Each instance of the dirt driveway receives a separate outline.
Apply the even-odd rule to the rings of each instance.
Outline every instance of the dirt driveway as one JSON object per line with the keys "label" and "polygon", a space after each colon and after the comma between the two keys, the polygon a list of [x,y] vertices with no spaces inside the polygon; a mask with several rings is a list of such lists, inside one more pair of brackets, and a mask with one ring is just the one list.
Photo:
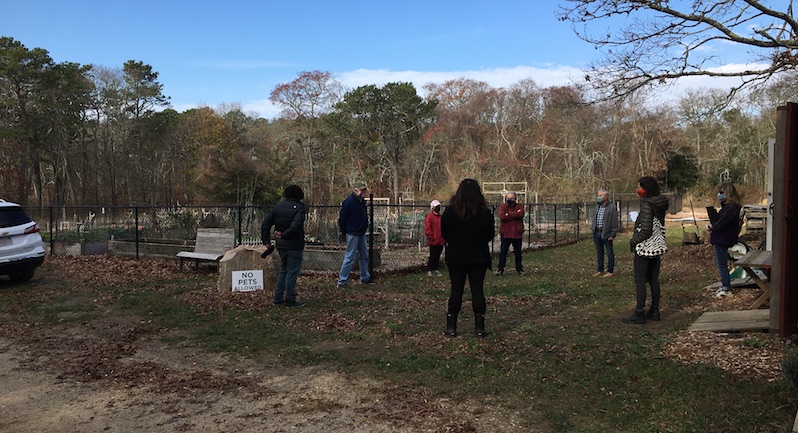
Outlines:
{"label": "dirt driveway", "polygon": [[[428,398],[417,391],[388,386],[375,378],[350,378],[339,372],[313,368],[296,368],[276,360],[262,362],[229,358],[180,343],[163,343],[172,331],[153,329],[140,318],[101,314],[88,322],[70,323],[70,316],[60,317],[65,326],[30,322],[23,306],[5,305],[0,316],[0,431],[6,433],[99,432],[437,432],[521,431],[513,416],[496,409],[483,409],[483,405]],[[98,259],[51,257],[27,288],[22,289],[0,280],[0,296],[14,290],[25,290],[31,297],[56,296],[70,287],[106,285],[175,277],[174,270],[164,269],[163,263],[106,258],[99,268],[116,270],[112,273],[91,271],[99,264],[87,262]],[[102,304],[102,300],[86,299],[81,301]]]}

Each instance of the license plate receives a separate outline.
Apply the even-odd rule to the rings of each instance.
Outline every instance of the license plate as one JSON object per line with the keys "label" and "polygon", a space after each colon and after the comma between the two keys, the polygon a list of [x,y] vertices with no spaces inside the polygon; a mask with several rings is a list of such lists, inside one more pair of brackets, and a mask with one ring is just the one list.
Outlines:
{"label": "license plate", "polygon": [[12,245],[12,241],[11,237],[5,236],[7,237],[0,237],[0,246],[3,246]]}

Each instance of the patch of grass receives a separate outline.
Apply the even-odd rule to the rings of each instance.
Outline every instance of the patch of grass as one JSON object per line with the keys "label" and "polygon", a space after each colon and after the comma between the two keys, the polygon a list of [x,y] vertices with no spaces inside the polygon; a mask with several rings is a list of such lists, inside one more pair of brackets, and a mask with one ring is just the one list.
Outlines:
{"label": "patch of grass", "polygon": [[88,321],[99,317],[99,313],[95,305],[89,304],[78,304],[68,302],[64,303],[49,303],[40,307],[37,312],[41,316],[43,321],[50,323],[79,323]]}

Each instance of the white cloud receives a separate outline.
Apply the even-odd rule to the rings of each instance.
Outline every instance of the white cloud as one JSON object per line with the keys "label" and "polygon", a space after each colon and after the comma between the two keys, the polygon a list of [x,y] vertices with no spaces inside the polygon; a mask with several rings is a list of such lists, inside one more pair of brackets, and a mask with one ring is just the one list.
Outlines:
{"label": "white cloud", "polygon": [[267,99],[259,99],[257,100],[252,100],[242,103],[242,110],[245,114],[256,113],[262,118],[271,119],[277,118],[281,110]]}
{"label": "white cloud", "polygon": [[[740,77],[719,77],[697,76],[679,78],[673,82],[673,86],[667,86],[663,92],[667,92],[669,99],[677,97],[689,89],[705,89],[712,88],[728,90],[735,86],[739,86],[743,79]],[[720,73],[736,73],[750,71],[764,68],[768,65],[750,63],[752,64],[728,64],[713,68],[709,68],[709,71]]]}
{"label": "white cloud", "polygon": [[[549,68],[541,68],[526,66],[516,66],[516,67],[444,72],[436,71],[414,71],[410,70],[400,71],[361,69],[336,74],[336,79],[349,89],[371,84],[382,86],[390,82],[411,82],[422,95],[423,86],[430,83],[442,84],[447,81],[462,78],[466,78],[485,82],[494,87],[508,87],[524,79],[533,79],[540,87],[546,87],[568,85],[583,74],[578,68],[562,66],[556,66]],[[262,117],[272,119],[279,115],[280,109],[272,104],[268,99],[246,101],[242,104],[245,112],[256,112]]]}
{"label": "white cloud", "polygon": [[[526,66],[521,66],[500,68],[443,72],[439,71],[415,71],[411,70],[399,71],[364,69],[359,69],[336,74],[336,78],[349,89],[371,84],[382,86],[390,82],[411,82],[422,95],[424,85],[431,83],[440,84],[450,80],[465,78],[485,82],[494,88],[508,87],[525,79],[531,79],[541,87],[566,86],[579,81],[584,74],[580,69],[567,66],[553,65],[545,68]],[[660,95],[654,95],[669,101],[687,89],[706,88],[718,88],[727,89],[740,82],[738,77],[721,78],[703,77],[688,77],[674,81],[672,85],[659,88]],[[246,114],[255,113],[264,118],[275,119],[281,110],[267,99],[255,99],[240,103]],[[729,64],[713,69],[718,71],[731,72],[750,70],[761,65],[745,64]],[[179,111],[196,107],[189,104],[174,104],[174,108]]]}
{"label": "white cloud", "polygon": [[541,87],[568,85],[581,77],[582,73],[579,69],[565,66],[556,66],[549,68],[540,68],[528,66],[518,66],[514,67],[459,71],[437,72],[376,70],[360,69],[338,74],[336,78],[349,88],[355,88],[363,85],[374,84],[379,86],[392,82],[411,82],[421,92],[423,86],[430,83],[440,84],[450,80],[461,78],[466,78],[485,82],[494,87],[508,87],[524,79],[532,79]]}

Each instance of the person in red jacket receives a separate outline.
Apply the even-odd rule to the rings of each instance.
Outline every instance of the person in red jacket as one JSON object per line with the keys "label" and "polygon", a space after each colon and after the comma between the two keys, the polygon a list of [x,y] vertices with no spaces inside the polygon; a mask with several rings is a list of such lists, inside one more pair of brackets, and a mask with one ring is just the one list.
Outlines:
{"label": "person in red jacket", "polygon": [[524,216],[524,205],[517,202],[517,194],[514,192],[508,192],[505,197],[505,202],[500,205],[498,213],[500,221],[499,230],[501,240],[498,264],[495,275],[503,275],[505,267],[510,245],[512,245],[514,251],[516,272],[520,275],[524,275],[522,260],[522,243],[524,228],[523,220]]}
{"label": "person in red jacket", "polygon": [[443,237],[441,230],[441,202],[438,200],[433,200],[430,204],[431,210],[425,219],[425,233],[429,249],[429,256],[427,266],[428,272],[428,276],[441,276],[439,269],[440,265],[440,258],[446,241]]}

